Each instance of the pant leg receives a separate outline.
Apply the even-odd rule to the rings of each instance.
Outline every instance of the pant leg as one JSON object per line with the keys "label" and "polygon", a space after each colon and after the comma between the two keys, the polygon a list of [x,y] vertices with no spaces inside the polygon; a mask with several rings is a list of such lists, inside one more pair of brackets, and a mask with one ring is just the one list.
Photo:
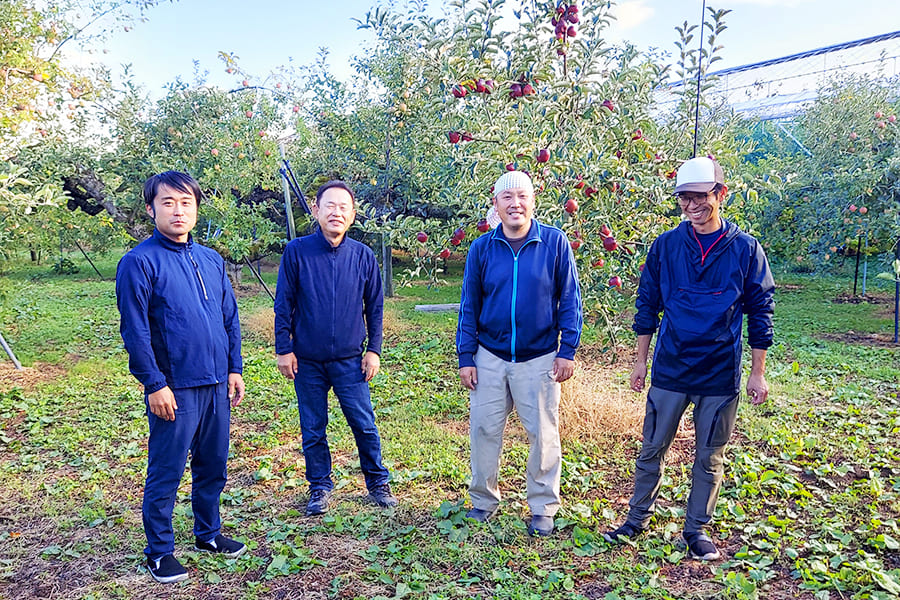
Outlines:
{"label": "pant leg", "polygon": [[326,432],[328,421],[327,393],[331,386],[323,363],[298,359],[298,369],[294,381],[301,427],[302,445],[306,469],[306,478],[309,483],[311,491],[317,489],[330,490],[334,488],[331,477],[332,463]]}
{"label": "pant leg", "polygon": [[686,532],[698,532],[712,519],[723,477],[724,450],[733,431],[736,419],[739,395],[727,396],[694,396],[694,417],[696,441],[695,459],[692,470],[692,484],[687,506],[685,528]]}
{"label": "pant leg", "polygon": [[473,507],[490,511],[496,508],[500,501],[500,493],[498,485],[499,466],[502,449],[502,439],[508,415],[512,409],[512,400],[508,388],[507,363],[479,346],[475,356],[478,382],[474,390],[470,392],[470,459],[472,475],[469,492]]}
{"label": "pant leg", "polygon": [[627,520],[631,524],[643,528],[647,526],[653,514],[653,507],[658,496],[665,464],[666,454],[673,441],[683,414],[689,403],[688,395],[657,388],[651,386],[648,392],[645,417],[643,427],[643,441],[640,453],[636,462],[634,491]]}
{"label": "pant leg", "polygon": [[195,395],[188,389],[173,390],[178,407],[175,412],[175,421],[166,421],[151,413],[147,403],[147,411],[149,428],[147,473],[142,504],[142,517],[147,543],[144,553],[153,560],[174,552],[174,533],[172,523],[172,515],[178,489],[184,470],[189,449],[199,422],[199,413]]}
{"label": "pant leg", "polygon": [[529,455],[526,469],[527,483],[527,501],[533,515],[554,516],[561,505],[560,486],[562,456],[559,432],[559,407],[561,387],[553,378],[552,370],[555,352],[525,362],[510,364],[509,388],[515,408],[526,432],[529,442]]}
{"label": "pant leg", "polygon": [[219,533],[221,526],[219,509],[221,493],[227,480],[227,464],[230,436],[230,403],[227,397],[228,383],[223,383],[195,388],[198,397],[200,418],[191,449],[192,499],[192,507],[194,515],[194,535],[201,540],[207,541],[213,539]]}
{"label": "pant leg", "polygon": [[386,484],[389,479],[389,473],[382,463],[381,440],[375,421],[375,414],[371,403],[370,390],[361,367],[362,356],[349,359],[329,362],[326,368],[343,413],[354,436],[360,459],[360,466],[364,476],[367,488],[371,490],[380,485]]}

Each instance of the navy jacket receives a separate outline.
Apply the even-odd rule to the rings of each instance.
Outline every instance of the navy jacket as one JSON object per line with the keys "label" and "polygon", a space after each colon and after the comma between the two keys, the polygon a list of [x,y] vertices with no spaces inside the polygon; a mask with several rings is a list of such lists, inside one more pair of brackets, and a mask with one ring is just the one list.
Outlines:
{"label": "navy jacket", "polygon": [[221,257],[215,250],[194,243],[190,235],[187,243],[176,243],[154,229],[153,235],[130,251],[119,261],[116,277],[117,303],[121,318],[120,329],[125,348],[129,355],[129,368],[148,394],[167,386],[174,389],[209,385],[227,381],[228,373],[242,373],[241,337],[236,300]]}
{"label": "navy jacket", "polygon": [[471,245],[466,261],[456,341],[460,368],[474,366],[474,355],[480,345],[505,361],[520,362],[553,352],[560,358],[573,359],[580,340],[582,321],[581,297],[573,253],[565,235],[561,230],[533,221],[525,242],[515,256],[500,226],[476,239]]}
{"label": "navy jacket", "polygon": [[279,269],[274,307],[275,313],[275,341],[277,354],[293,353],[299,358],[321,362],[361,356],[368,333],[367,351],[381,354],[383,307],[381,274],[374,253],[367,246],[345,236],[340,244],[334,248],[318,229],[314,234],[292,240],[285,248]]}
{"label": "navy jacket", "polygon": [[704,253],[689,221],[683,221],[678,227],[664,233],[651,245],[640,281],[633,327],[638,335],[652,334],[659,328],[652,368],[652,385],[670,391],[703,395],[731,395],[740,391],[743,313],[748,315],[748,337],[751,348],[768,349],[773,339],[774,281],[764,252],[759,242],[732,223],[725,221],[725,234]]}

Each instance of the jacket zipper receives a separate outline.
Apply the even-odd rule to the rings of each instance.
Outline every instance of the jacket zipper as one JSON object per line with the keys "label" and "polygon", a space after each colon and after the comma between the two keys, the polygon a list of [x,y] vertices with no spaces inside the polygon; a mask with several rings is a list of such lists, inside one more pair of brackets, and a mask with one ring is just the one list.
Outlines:
{"label": "jacket zipper", "polygon": [[199,266],[194,259],[189,249],[187,251],[188,256],[194,268],[198,278],[203,294],[205,300],[209,299],[205,285],[200,272]]}
{"label": "jacket zipper", "polygon": [[[516,323],[516,308],[517,292],[518,270],[518,253],[514,252],[508,241],[502,238],[498,238],[508,247],[513,255],[514,264],[513,275],[513,285],[511,303],[511,362],[516,363],[516,338],[517,334]],[[536,237],[525,241],[519,249],[519,253],[527,245],[533,241],[536,243]]]}

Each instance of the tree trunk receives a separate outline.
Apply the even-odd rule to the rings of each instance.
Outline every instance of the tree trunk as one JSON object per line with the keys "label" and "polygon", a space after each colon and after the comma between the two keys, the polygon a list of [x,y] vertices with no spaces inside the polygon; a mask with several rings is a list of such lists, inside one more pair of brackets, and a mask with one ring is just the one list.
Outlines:
{"label": "tree trunk", "polygon": [[242,282],[242,265],[227,261],[225,262],[226,268],[226,272],[231,282],[233,288],[238,288]]}

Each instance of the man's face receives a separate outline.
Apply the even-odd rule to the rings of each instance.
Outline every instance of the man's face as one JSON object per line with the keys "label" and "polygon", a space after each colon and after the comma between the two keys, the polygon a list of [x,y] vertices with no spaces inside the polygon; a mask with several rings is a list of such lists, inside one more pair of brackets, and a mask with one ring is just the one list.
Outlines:
{"label": "man's face", "polygon": [[147,212],[154,221],[157,229],[166,237],[176,242],[182,243],[187,242],[189,234],[196,224],[198,208],[197,200],[191,191],[181,191],[164,184],[160,185],[152,203],[146,207]]}
{"label": "man's face", "polygon": [[333,239],[340,239],[351,226],[355,218],[355,211],[352,196],[345,190],[337,187],[327,189],[313,207],[313,214],[326,237]]}
{"label": "man's face", "polygon": [[678,194],[678,200],[679,206],[683,213],[695,228],[702,229],[718,224],[720,209],[728,188],[723,187],[718,194],[712,191],[707,193],[691,192],[685,192]]}
{"label": "man's face", "polygon": [[493,204],[501,220],[505,233],[516,232],[524,235],[530,226],[535,204],[534,194],[522,188],[512,188],[503,191],[493,198]]}

